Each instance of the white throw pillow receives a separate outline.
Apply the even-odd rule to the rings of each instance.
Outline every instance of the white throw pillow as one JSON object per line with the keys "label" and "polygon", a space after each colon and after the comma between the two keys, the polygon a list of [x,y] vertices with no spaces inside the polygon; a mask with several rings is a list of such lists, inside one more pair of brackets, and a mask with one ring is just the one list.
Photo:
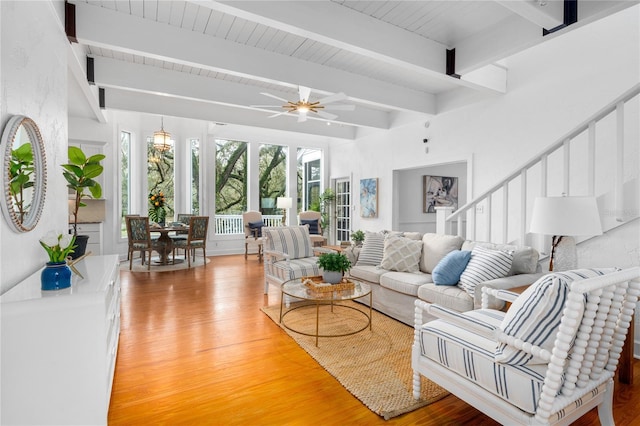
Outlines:
{"label": "white throw pillow", "polygon": [[384,251],[381,266],[383,269],[401,272],[417,272],[419,269],[419,263],[422,252],[422,242],[403,237],[387,237],[384,244]]}
{"label": "white throw pillow", "polygon": [[422,238],[423,246],[422,257],[420,263],[420,271],[431,274],[439,262],[450,252],[456,250],[460,250],[464,239],[459,236],[430,233],[425,233]]}
{"label": "white throw pillow", "polygon": [[358,257],[358,261],[356,262],[356,266],[368,265],[379,266],[383,257],[385,236],[379,233],[365,231],[365,239],[361,250]]}
{"label": "white throw pillow", "polygon": [[488,249],[477,245],[472,251],[470,260],[460,277],[460,285],[469,295],[473,297],[475,292],[475,288],[479,283],[507,276],[511,267],[513,256],[512,252]]}
{"label": "white throw pillow", "polygon": [[[507,334],[550,351],[552,350],[559,327],[564,307],[569,291],[569,285],[575,280],[594,277],[615,271],[615,267],[607,269],[583,269],[570,271],[550,273],[542,277],[535,283],[526,289],[513,303],[505,315],[500,328]],[[543,360],[527,353],[505,344],[499,344],[495,353],[495,361],[512,365],[543,364]],[[575,312],[575,317],[581,317],[584,309],[584,304],[579,312]]]}

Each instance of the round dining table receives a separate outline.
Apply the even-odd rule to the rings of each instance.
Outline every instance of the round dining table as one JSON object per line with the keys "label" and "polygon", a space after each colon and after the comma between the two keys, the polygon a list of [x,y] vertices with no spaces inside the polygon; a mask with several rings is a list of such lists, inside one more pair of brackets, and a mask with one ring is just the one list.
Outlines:
{"label": "round dining table", "polygon": [[151,226],[149,230],[152,233],[158,233],[160,234],[157,240],[158,243],[154,249],[159,255],[158,259],[154,261],[156,264],[165,265],[184,262],[184,258],[175,258],[175,260],[169,259],[173,249],[173,240],[169,234],[171,232],[188,231],[188,227],[184,226],[175,226],[159,227]]}

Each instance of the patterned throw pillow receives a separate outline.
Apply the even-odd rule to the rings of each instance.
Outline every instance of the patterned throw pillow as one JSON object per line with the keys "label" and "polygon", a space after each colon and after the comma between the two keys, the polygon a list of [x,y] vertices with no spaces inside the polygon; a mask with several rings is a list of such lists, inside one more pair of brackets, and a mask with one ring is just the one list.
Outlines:
{"label": "patterned throw pillow", "polygon": [[475,292],[475,288],[478,284],[489,280],[501,278],[507,276],[511,267],[513,256],[512,252],[493,250],[478,246],[475,246],[471,253],[471,257],[468,264],[460,277],[460,282],[461,286],[469,295],[473,297]]}
{"label": "patterned throw pillow", "polygon": [[387,237],[384,244],[383,258],[381,264],[382,269],[401,272],[415,272],[419,270],[419,263],[422,252],[422,241],[414,240],[402,237]]}
{"label": "patterned throw pillow", "polygon": [[465,269],[471,257],[471,251],[456,250],[447,254],[435,267],[432,272],[432,278],[435,285],[457,285],[460,280],[460,276]]}
{"label": "patterned throw pillow", "polygon": [[301,225],[308,225],[309,227],[309,233],[312,234],[319,234],[319,228],[318,219],[312,219],[314,220],[308,219],[306,220],[304,219],[301,220]]}
{"label": "patterned throw pillow", "polygon": [[[500,328],[507,334],[527,342],[551,351],[559,328],[564,307],[569,291],[569,285],[575,280],[590,278],[614,272],[616,268],[606,269],[583,269],[570,271],[550,273],[542,277],[535,283],[526,289],[513,303],[505,315]],[[495,353],[495,361],[512,365],[543,364],[543,360],[521,351],[505,344],[499,344]],[[580,317],[583,312],[575,312],[575,317]]]}
{"label": "patterned throw pillow", "polygon": [[383,234],[366,231],[365,234],[365,239],[357,261],[356,266],[368,265],[379,266],[382,260],[384,252],[384,244],[385,238]]}

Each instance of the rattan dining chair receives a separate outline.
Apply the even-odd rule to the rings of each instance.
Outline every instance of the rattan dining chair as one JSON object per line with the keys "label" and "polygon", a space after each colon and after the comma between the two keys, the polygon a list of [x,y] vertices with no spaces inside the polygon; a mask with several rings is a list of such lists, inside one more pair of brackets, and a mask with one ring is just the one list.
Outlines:
{"label": "rattan dining chair", "polygon": [[[209,217],[207,216],[190,216],[188,235],[186,240],[176,240],[173,242],[174,248],[183,248],[184,247],[189,269],[191,265],[191,256],[195,257],[195,250],[202,247],[203,253],[203,259],[206,266],[206,245]],[[174,262],[175,260],[175,249],[173,254]]]}

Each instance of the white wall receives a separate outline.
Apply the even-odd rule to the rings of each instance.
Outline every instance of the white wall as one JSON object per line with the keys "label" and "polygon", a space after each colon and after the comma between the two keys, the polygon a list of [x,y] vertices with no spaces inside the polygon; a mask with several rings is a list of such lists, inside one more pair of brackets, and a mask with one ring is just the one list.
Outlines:
{"label": "white wall", "polygon": [[[472,175],[470,179],[469,199],[485,190],[534,156],[639,81],[639,28],[640,6],[635,6],[622,12],[544,43],[507,59],[508,73],[508,91],[505,95],[491,97],[465,108],[448,111],[428,119],[430,126],[425,130],[424,121],[385,133],[335,145],[331,149],[331,176],[344,176],[352,173],[354,184],[363,178],[379,177],[379,216],[375,219],[362,219],[354,215],[353,229],[389,229],[394,223],[392,200],[392,170],[466,160],[472,161]],[[632,137],[628,139],[626,179],[638,176],[638,114],[629,114],[627,126]],[[425,154],[422,140],[429,137],[429,153]],[[455,95],[448,95],[445,102],[451,102]],[[603,144],[612,144],[613,140],[604,140]],[[444,96],[442,108],[446,109]]]}
{"label": "white wall", "polygon": [[44,141],[47,165],[47,189],[44,208],[39,224],[30,233],[13,233],[4,220],[0,220],[0,293],[4,292],[29,275],[42,267],[49,257],[37,241],[50,230],[67,231],[67,195],[66,182],[63,177],[61,165],[67,161],[67,55],[68,43],[58,16],[62,16],[63,2],[52,3],[48,1],[0,1],[0,118],[3,128],[12,115],[25,115],[31,117],[39,127]]}

